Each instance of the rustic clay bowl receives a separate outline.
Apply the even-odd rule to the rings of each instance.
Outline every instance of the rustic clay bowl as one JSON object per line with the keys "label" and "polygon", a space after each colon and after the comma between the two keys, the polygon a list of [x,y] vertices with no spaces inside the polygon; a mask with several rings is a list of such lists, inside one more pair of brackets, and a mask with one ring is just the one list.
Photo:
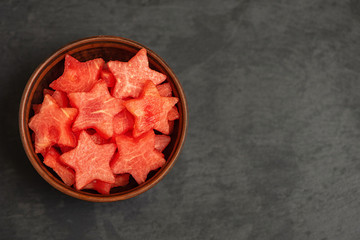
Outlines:
{"label": "rustic clay bowl", "polygon": [[[76,41],[69,44],[57,51],[38,67],[31,76],[27,83],[22,96],[19,112],[19,123],[21,139],[26,153],[31,163],[38,173],[50,184],[58,190],[70,196],[87,201],[100,202],[106,202],[122,200],[130,198],[140,194],[151,188],[163,178],[170,170],[178,157],[184,142],[187,128],[187,105],[183,89],[178,79],[170,68],[159,56],[149,49],[142,45],[134,41],[120,37],[108,36],[96,36]],[[166,164],[160,170],[150,172],[145,183],[138,185],[132,178],[128,186],[122,187],[114,188],[109,195],[103,195],[91,190],[85,190],[79,191],[64,184],[54,172],[43,164],[41,155],[34,152],[34,147],[31,138],[31,131],[28,127],[29,120],[34,114],[31,108],[32,104],[41,103],[43,98],[43,89],[48,88],[50,82],[56,79],[62,74],[64,67],[64,60],[65,54],[69,54],[81,61],[85,61],[100,57],[106,61],[113,60],[127,61],[142,48],[147,48],[150,67],[167,75],[167,80],[172,86],[174,95],[179,98],[178,108],[180,115],[180,119],[175,121],[174,130],[171,136],[172,141],[164,152],[166,160]]]}

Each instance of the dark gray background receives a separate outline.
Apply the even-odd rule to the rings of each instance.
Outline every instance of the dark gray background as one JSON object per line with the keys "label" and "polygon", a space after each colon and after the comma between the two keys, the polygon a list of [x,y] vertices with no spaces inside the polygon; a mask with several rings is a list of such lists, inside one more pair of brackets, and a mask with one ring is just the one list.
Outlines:
{"label": "dark gray background", "polygon": [[[360,232],[360,1],[270,1],[266,0],[238,1],[75,1],[0,1],[0,108],[1,112],[0,173],[0,239],[255,239],[274,239],[278,240],[301,239],[359,239]],[[101,204],[84,202],[67,196],[54,189],[39,176],[27,160],[19,139],[17,118],[18,106],[25,83],[37,65],[62,46],[80,38],[102,34],[126,37],[144,44],[159,54],[171,66],[183,85],[188,101],[190,118],[187,139],[183,151],[174,168],[161,182],[148,192],[127,201]]]}

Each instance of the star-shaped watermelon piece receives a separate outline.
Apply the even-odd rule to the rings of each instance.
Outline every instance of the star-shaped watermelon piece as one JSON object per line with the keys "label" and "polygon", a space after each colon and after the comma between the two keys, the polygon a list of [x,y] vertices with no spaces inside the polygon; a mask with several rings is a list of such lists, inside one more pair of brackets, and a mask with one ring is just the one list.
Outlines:
{"label": "star-shaped watermelon piece", "polygon": [[95,84],[99,78],[100,72],[104,64],[104,60],[100,58],[95,59],[84,62],[79,62],[78,60],[67,54],[65,57],[65,65],[63,74],[57,79],[50,84],[50,87],[56,90],[59,90],[67,93],[74,92],[85,92],[90,91]]}
{"label": "star-shaped watermelon piece", "polygon": [[90,92],[86,92],[70,93],[68,95],[71,105],[76,107],[80,111],[74,123],[72,128],[74,132],[90,128],[94,128],[103,137],[107,139],[113,136],[113,120],[114,116],[124,109],[123,102],[121,99],[118,99],[111,96],[108,90],[107,84],[103,81],[99,81],[93,88]]}
{"label": "star-shaped watermelon piece", "polygon": [[71,129],[71,125],[79,111],[75,108],[60,108],[56,102],[51,96],[47,94],[44,98],[44,100],[38,113],[31,118],[29,122],[29,127],[34,131],[35,135],[35,153],[45,153],[49,148],[55,144],[61,146],[76,147],[76,139]]}
{"label": "star-shaped watermelon piece", "polygon": [[113,173],[110,167],[110,162],[114,154],[117,146],[113,143],[98,145],[94,143],[89,134],[86,133],[86,131],[82,131],[80,134],[77,147],[70,151],[65,153],[60,156],[60,161],[68,165],[75,170],[75,187],[79,190],[83,189],[86,185],[95,180],[99,180],[110,184],[115,183],[115,178]]}
{"label": "star-shaped watermelon piece", "polygon": [[[53,91],[45,89],[44,90],[44,96],[47,94],[51,95],[56,102],[60,108],[64,108],[69,107],[69,101],[67,97],[66,93],[65,93],[61,91]],[[32,104],[32,108],[35,114],[39,113],[40,112],[41,104]]]}
{"label": "star-shaped watermelon piece", "polygon": [[132,99],[125,102],[124,104],[127,109],[135,118],[135,122],[133,132],[134,137],[137,137],[146,132],[154,129],[163,133],[167,135],[170,133],[170,129],[168,121],[168,115],[169,111],[173,108],[178,101],[178,98],[174,97],[164,97],[160,96],[159,92],[153,82],[147,81],[144,87],[144,89],[140,97],[136,99]]}
{"label": "star-shaped watermelon piece", "polygon": [[138,184],[145,182],[148,174],[151,170],[155,170],[161,167],[165,164],[165,160],[163,154],[159,152],[155,149],[155,136],[154,131],[150,131],[138,138],[134,138],[130,136],[126,135],[120,135],[116,136],[116,142],[118,149],[118,154],[111,163],[111,168],[115,174],[130,173]]}
{"label": "star-shaped watermelon piece", "polygon": [[146,81],[151,80],[156,86],[166,80],[166,75],[165,75],[150,68],[148,59],[146,49],[141,49],[136,55],[127,62],[115,61],[109,61],[107,64],[109,69],[112,73],[116,80],[115,85],[112,91],[112,94],[114,97],[124,99],[130,97],[137,98],[140,94],[143,88]]}

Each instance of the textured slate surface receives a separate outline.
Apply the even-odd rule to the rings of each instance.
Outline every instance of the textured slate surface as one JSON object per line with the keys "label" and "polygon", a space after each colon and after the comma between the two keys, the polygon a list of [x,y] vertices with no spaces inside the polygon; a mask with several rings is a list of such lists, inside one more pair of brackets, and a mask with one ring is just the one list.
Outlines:
{"label": "textured slate surface", "polygon": [[[58,1],[0,1],[0,106],[1,112],[0,177],[0,239],[262,239],[288,240],[293,239],[358,239],[360,234],[360,44],[360,1],[216,1]],[[18,136],[17,113],[21,94],[27,80],[36,66],[58,48],[77,39],[98,34],[117,35],[133,39],[146,45],[162,56],[175,71],[183,85],[188,99],[190,117],[187,141],[181,156],[169,175],[153,189],[133,199],[121,202],[101,204],[83,202],[58,193],[38,175],[27,160]]]}

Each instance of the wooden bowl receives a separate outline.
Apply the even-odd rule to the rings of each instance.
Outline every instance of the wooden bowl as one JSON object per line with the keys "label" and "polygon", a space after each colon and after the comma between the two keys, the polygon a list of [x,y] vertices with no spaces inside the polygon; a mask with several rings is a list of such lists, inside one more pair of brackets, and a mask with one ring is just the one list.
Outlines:
{"label": "wooden bowl", "polygon": [[[184,142],[187,128],[187,105],[183,89],[179,81],[169,66],[156,54],[146,47],[134,41],[120,37],[110,36],[97,36],[79,40],[69,44],[57,51],[38,67],[31,76],[27,83],[22,96],[19,112],[19,124],[21,139],[26,153],[31,163],[36,170],[47,182],[60,191],[70,196],[87,201],[100,202],[106,202],[122,200],[133,197],[146,191],[152,187],[162,179],[170,170],[178,157]],[[167,80],[171,85],[175,96],[179,98],[178,108],[180,115],[180,119],[175,121],[174,130],[171,136],[171,142],[164,152],[166,163],[160,170],[150,172],[146,181],[142,184],[138,185],[135,181],[131,181],[126,187],[113,188],[109,195],[102,195],[90,190],[77,190],[64,184],[56,174],[51,169],[44,165],[42,156],[35,153],[28,124],[29,120],[33,115],[31,108],[32,104],[42,103],[43,97],[43,88],[49,88],[50,83],[61,75],[64,69],[64,60],[65,54],[69,54],[81,61],[85,61],[100,57],[107,61],[114,60],[127,61],[142,48],[147,48],[150,67],[168,76]]]}

